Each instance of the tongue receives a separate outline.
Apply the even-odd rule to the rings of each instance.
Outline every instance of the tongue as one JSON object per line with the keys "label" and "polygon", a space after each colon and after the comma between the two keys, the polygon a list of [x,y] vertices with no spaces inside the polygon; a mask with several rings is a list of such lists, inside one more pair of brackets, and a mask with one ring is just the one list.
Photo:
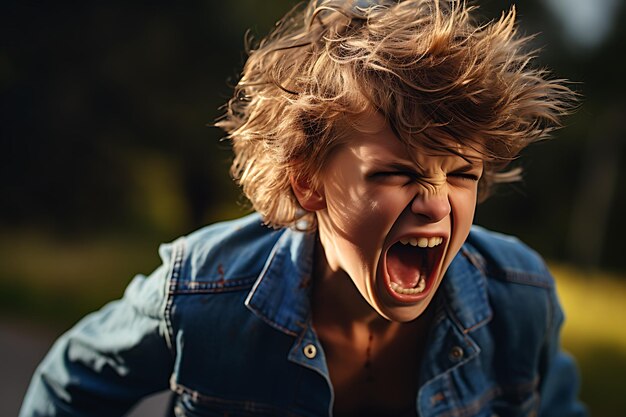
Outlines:
{"label": "tongue", "polygon": [[420,275],[420,268],[423,269],[422,264],[425,256],[421,252],[421,250],[409,245],[404,245],[397,243],[388,250],[386,262],[387,264],[387,271],[392,281],[404,288],[415,288],[418,282]]}

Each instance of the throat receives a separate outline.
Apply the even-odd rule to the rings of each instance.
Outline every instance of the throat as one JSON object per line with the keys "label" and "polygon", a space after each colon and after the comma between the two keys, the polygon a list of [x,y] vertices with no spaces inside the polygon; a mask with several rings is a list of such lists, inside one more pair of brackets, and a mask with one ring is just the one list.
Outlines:
{"label": "throat", "polygon": [[353,332],[353,324],[366,324],[378,320],[384,320],[363,297],[349,275],[344,270],[332,270],[327,263],[323,249],[317,247],[315,255],[315,261],[313,272],[311,297],[314,322],[330,322],[348,332]]}

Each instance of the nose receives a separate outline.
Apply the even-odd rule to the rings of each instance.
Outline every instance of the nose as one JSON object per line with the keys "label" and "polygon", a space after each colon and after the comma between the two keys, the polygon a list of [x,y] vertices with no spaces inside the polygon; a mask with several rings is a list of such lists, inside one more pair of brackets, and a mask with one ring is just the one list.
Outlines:
{"label": "nose", "polygon": [[450,214],[451,208],[447,193],[443,192],[440,192],[435,194],[423,193],[416,195],[411,203],[411,211],[415,214],[423,218],[429,222],[435,223],[443,219]]}

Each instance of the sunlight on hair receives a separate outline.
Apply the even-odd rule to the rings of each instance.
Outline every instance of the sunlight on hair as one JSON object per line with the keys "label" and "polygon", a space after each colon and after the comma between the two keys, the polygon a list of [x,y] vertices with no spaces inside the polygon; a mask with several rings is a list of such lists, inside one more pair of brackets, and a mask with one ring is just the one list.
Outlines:
{"label": "sunlight on hair", "polygon": [[234,95],[226,107],[226,113],[216,124],[227,132],[235,153],[231,171],[255,209],[262,214],[268,224],[276,227],[293,226],[298,219],[306,218],[314,229],[313,216],[300,208],[291,190],[289,178],[301,176],[314,183],[333,149],[340,144],[350,120],[367,111],[376,111],[383,115],[400,140],[407,145],[453,152],[450,140],[480,152],[485,161],[485,172],[480,184],[481,200],[488,196],[494,183],[520,179],[520,169],[504,170],[528,144],[544,138],[559,125],[560,117],[571,110],[577,98],[563,80],[553,79],[547,71],[532,67],[535,51],[527,50],[529,38],[517,35],[515,8],[503,14],[499,20],[483,24],[474,17],[478,9],[463,2],[436,0],[410,0],[398,2],[315,1],[294,10],[278,23],[273,33],[253,46]]}

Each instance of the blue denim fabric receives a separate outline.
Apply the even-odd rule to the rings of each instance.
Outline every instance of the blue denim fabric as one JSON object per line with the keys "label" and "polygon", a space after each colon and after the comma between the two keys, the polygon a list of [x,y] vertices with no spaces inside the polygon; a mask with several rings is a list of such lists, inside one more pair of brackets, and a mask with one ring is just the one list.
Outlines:
{"label": "blue denim fabric", "polygon": [[[333,393],[323,349],[311,325],[309,296],[315,236],[290,230],[273,230],[262,226],[258,214],[211,226],[161,248],[163,263],[150,277],[138,276],[131,282],[123,297],[84,319],[59,339],[36,371],[19,416],[112,416],[124,414],[140,397],[169,388],[175,393],[174,412],[178,416],[332,416]],[[475,227],[463,248],[450,267],[436,297],[436,316],[421,369],[414,410],[418,416],[585,416],[585,409],[576,401],[577,377],[573,361],[559,349],[559,329],[563,319],[552,279],[539,256],[516,240]]]}

